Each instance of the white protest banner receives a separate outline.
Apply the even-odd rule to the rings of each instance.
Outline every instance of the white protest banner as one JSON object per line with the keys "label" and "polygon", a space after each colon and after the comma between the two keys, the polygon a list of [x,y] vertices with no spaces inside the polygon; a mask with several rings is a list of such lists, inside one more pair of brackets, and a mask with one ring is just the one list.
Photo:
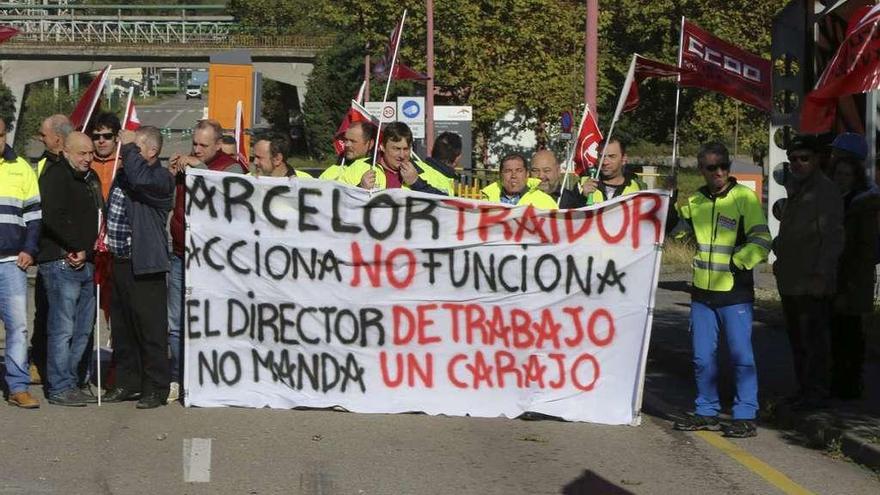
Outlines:
{"label": "white protest banner", "polygon": [[421,411],[430,414],[516,417],[527,410],[577,421],[623,424],[637,423],[658,264],[668,201],[667,193],[651,191],[623,197],[586,210],[547,211],[430,195],[399,189],[370,192],[328,181],[254,177],[189,169],[187,177],[186,332],[186,402],[187,406],[316,407],[341,406],[353,412],[387,413]]}

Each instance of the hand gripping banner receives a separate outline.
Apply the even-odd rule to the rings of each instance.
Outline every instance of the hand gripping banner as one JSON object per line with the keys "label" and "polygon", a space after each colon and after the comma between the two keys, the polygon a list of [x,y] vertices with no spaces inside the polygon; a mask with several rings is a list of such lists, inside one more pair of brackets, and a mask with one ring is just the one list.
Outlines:
{"label": "hand gripping banner", "polygon": [[435,196],[396,189],[372,193],[327,181],[268,178],[192,170],[188,172],[185,329],[186,405],[290,408],[341,406],[353,412],[382,413],[421,411],[430,414],[515,417],[528,410],[576,421],[622,424],[637,423],[659,257],[668,202],[666,192],[650,191],[623,197],[586,210],[547,211]]}

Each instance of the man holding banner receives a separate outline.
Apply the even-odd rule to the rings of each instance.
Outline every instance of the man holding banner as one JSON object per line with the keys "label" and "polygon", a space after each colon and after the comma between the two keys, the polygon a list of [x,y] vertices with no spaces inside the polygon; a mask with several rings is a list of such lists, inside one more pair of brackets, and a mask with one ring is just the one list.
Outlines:
{"label": "man holding banner", "polygon": [[586,200],[577,189],[567,188],[563,189],[561,184],[563,176],[561,168],[556,157],[552,151],[548,150],[540,150],[533,155],[531,163],[531,173],[532,177],[540,179],[539,189],[549,195],[555,201],[559,200],[559,208],[564,209],[580,208],[586,205]]}
{"label": "man holding banner", "polygon": [[[694,259],[691,325],[697,392],[694,414],[674,423],[676,430],[724,430],[725,436],[740,438],[757,436],[755,420],[758,411],[757,376],[751,340],[754,293],[753,268],[766,259],[770,248],[771,237],[760,202],[753,192],[730,176],[731,163],[728,150],[722,143],[709,143],[702,146],[698,155],[698,168],[706,184],[690,197],[679,213],[684,225],[696,238],[698,249]],[[720,326],[724,330],[730,351],[736,385],[732,424],[722,426],[718,419],[720,404],[717,388],[718,365],[717,354]]]}
{"label": "man holding banner", "polygon": [[453,192],[451,184],[443,174],[423,162],[414,163],[411,158],[413,137],[410,129],[405,123],[393,122],[382,129],[379,150],[383,153],[378,166],[369,163],[367,158],[359,159],[347,167],[340,177],[341,182],[367,189],[405,188],[421,192],[451,196]]}
{"label": "man holding banner", "polygon": [[290,146],[288,140],[283,135],[262,136],[253,144],[254,158],[254,175],[262,177],[282,177],[313,178],[310,174],[304,171],[298,170],[288,164],[289,152]]}
{"label": "man holding banner", "polygon": [[484,200],[516,206],[530,205],[542,209],[557,209],[557,205],[551,196],[539,189],[540,179],[530,178],[526,166],[526,160],[521,154],[509,154],[502,159],[500,167],[500,180],[485,187],[480,191]]}

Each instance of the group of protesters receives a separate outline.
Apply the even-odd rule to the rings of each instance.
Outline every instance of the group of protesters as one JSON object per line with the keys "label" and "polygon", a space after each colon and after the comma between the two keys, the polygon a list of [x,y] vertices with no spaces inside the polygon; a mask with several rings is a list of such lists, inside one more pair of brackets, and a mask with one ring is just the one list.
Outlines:
{"label": "group of protesters", "polygon": [[[10,404],[25,408],[39,408],[39,401],[28,392],[28,384],[41,379],[50,404],[79,407],[97,401],[89,385],[97,304],[94,282],[97,259],[106,254],[112,262],[96,269],[109,271],[109,318],[112,323],[112,385],[102,397],[107,403],[138,399],[137,408],[154,408],[181,397],[186,167],[306,181],[311,175],[290,165],[290,147],[286,136],[267,135],[254,138],[252,164],[243,161],[217,121],[201,120],[193,131],[191,154],[171,156],[167,168],[160,165],[162,135],[154,126],[125,131],[114,114],[96,115],[87,133],[75,132],[65,115],[52,115],[39,129],[46,151],[34,167],[16,154],[4,141],[9,122],[0,117],[0,209],[0,304],[6,331],[6,376]],[[789,198],[781,212],[780,234],[773,242],[759,198],[731,175],[731,158],[723,143],[705,143],[696,160],[705,185],[669,212],[668,233],[695,238],[691,323],[697,391],[694,412],[673,425],[682,430],[721,430],[733,437],[755,436],[758,409],[757,376],[751,340],[754,287],[753,269],[775,251],[775,267],[800,390],[791,403],[796,408],[823,407],[832,395],[846,399],[860,396],[864,343],[860,320],[873,306],[874,265],[877,256],[880,191],[868,182],[865,167],[867,148],[863,136],[843,134],[834,141],[830,155],[810,136],[796,137],[787,148],[791,163],[786,184]],[[369,190],[395,188],[453,196],[463,149],[460,136],[442,132],[424,160],[414,153],[412,132],[406,124],[392,121],[379,131],[371,122],[355,122],[344,132],[344,153],[318,177]],[[528,158],[520,154],[507,155],[499,161],[498,178],[481,189],[483,200],[514,206],[530,205],[538,209],[582,208],[648,188],[627,166],[627,143],[614,137],[601,145],[604,157],[596,173],[570,180],[555,153],[541,149]],[[730,424],[719,421],[717,349],[721,330],[725,332],[737,388]],[[26,323],[26,268],[39,264],[35,288],[35,322],[29,366]]]}

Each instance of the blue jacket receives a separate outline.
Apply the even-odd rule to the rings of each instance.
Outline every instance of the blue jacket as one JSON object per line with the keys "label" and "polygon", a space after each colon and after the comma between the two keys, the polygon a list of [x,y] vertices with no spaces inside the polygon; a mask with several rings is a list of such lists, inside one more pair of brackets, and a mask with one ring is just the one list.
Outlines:
{"label": "blue jacket", "polygon": [[23,251],[28,253],[36,259],[41,227],[41,203],[36,175],[28,162],[17,156],[7,144],[0,159],[0,257],[16,256]]}
{"label": "blue jacket", "polygon": [[167,217],[173,206],[175,183],[174,178],[169,171],[158,163],[151,165],[140,155],[138,147],[133,142],[123,146],[121,152],[122,167],[117,174],[112,187],[120,187],[126,195],[126,207],[132,230],[132,242],[131,261],[134,274],[139,275],[167,272],[170,266],[166,225]]}

